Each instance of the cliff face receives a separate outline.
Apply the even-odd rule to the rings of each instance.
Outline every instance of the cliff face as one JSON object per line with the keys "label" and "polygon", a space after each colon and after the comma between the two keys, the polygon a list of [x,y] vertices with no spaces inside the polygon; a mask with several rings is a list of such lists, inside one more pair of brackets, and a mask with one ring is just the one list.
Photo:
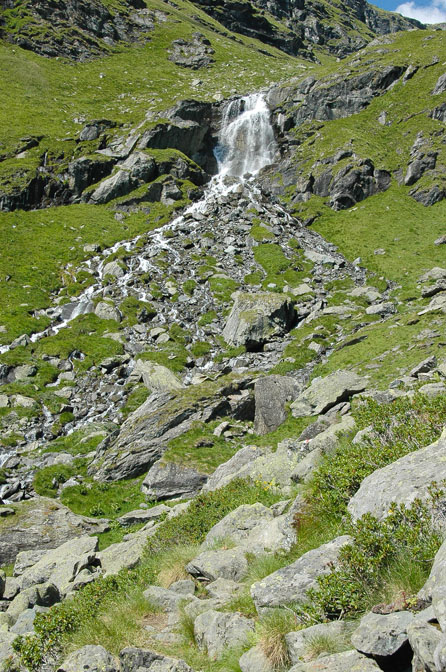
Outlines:
{"label": "cliff face", "polygon": [[[268,0],[192,0],[195,4],[230,31],[244,35],[277,48],[288,54],[314,59],[314,47],[342,57],[364,46],[376,35],[422,27],[418,22],[392,13],[376,9],[363,0],[350,0],[342,5],[328,0],[282,0],[275,2]],[[4,0],[5,8],[0,36],[44,56],[53,57],[58,56],[82,60],[108,53],[119,44],[150,40],[150,34],[158,23],[166,18],[154,2],[147,5],[144,0],[135,0],[111,2],[107,0],[36,0]]]}

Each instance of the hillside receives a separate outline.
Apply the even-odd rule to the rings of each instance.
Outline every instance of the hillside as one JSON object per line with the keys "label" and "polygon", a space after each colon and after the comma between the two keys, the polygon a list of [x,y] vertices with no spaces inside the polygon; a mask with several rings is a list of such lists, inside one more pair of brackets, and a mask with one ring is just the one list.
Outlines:
{"label": "hillside", "polygon": [[444,510],[446,265],[444,259],[446,203],[446,32],[382,11],[361,0],[339,3],[332,0],[174,0],[5,0],[0,21],[0,233],[3,252],[0,259],[0,671],[89,672],[248,672],[385,671],[442,672],[444,663]]}

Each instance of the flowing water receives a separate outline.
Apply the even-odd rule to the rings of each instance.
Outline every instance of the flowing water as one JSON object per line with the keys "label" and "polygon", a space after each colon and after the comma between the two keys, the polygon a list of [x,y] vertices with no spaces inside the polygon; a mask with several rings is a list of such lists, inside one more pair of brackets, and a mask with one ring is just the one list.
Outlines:
{"label": "flowing water", "polygon": [[[177,250],[169,244],[169,238],[164,235],[168,230],[175,231],[194,219],[194,215],[205,214],[230,192],[235,192],[244,183],[244,194],[252,203],[256,202],[258,192],[252,179],[263,167],[272,163],[277,150],[274,134],[270,121],[270,113],[262,94],[258,93],[230,101],[223,111],[221,127],[215,152],[219,170],[209,183],[201,200],[187,208],[184,213],[163,227],[147,234],[144,246],[136,254],[131,254],[141,236],[129,241],[120,242],[85,263],[95,276],[95,282],[73,301],[62,306],[54,306],[46,311],[51,320],[51,325],[41,332],[33,334],[31,338],[33,342],[54,334],[65,328],[77,316],[94,311],[94,299],[102,297],[104,292],[103,271],[107,257],[123,246],[129,253],[127,272],[114,282],[122,298],[135,291],[134,283],[135,271],[149,271],[156,268],[155,259],[161,251],[167,252],[173,265],[181,264],[181,259]],[[88,415],[74,424],[70,431],[92,421],[106,416],[108,412],[96,410],[92,407]],[[176,322],[175,303],[170,303],[164,314],[159,316],[161,322]],[[0,454],[0,466],[12,453]],[[50,425],[53,419],[49,413],[44,418],[44,423]],[[145,292],[141,290],[139,298],[146,301]],[[6,352],[10,346],[2,346],[0,352]]]}

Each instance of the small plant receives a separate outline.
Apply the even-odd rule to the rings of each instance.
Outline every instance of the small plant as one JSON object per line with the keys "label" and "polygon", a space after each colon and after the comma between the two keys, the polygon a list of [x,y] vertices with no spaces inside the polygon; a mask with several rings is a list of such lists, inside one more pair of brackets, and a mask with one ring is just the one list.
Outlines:
{"label": "small plant", "polygon": [[257,625],[256,631],[258,638],[258,645],[269,661],[274,670],[278,670],[282,669],[290,663],[289,655],[285,637],[288,632],[299,628],[299,623],[296,615],[293,611],[286,609],[278,609],[272,611],[262,618]]}

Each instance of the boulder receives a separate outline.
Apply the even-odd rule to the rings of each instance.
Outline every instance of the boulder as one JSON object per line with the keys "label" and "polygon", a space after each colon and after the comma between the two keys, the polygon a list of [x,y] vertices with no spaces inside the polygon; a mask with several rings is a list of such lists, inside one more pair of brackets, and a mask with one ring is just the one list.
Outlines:
{"label": "boulder", "polygon": [[348,510],[355,521],[364,514],[369,513],[381,520],[387,515],[392,503],[410,506],[416,498],[428,501],[430,485],[434,482],[440,482],[446,478],[446,438],[442,438],[431,445],[413,452],[374,472],[363,480],[359,489],[348,504]]}
{"label": "boulder", "polygon": [[432,92],[433,95],[438,95],[445,92],[446,90],[446,73],[443,73],[438,79],[434,88]]}
{"label": "boulder", "polygon": [[249,635],[254,632],[254,621],[246,618],[237,613],[223,613],[212,610],[209,610],[199,615],[195,621],[194,626],[194,633],[196,642],[198,647],[207,651],[208,656],[212,659],[219,658],[223,653],[227,649],[239,646],[245,643]]}
{"label": "boulder", "polygon": [[261,377],[255,384],[255,411],[254,430],[257,434],[264,435],[275,430],[286,420],[288,413],[286,409],[286,403],[295,399],[298,389],[296,381],[288,377],[277,375]]}
{"label": "boulder", "polygon": [[437,647],[441,646],[441,642],[442,636],[438,629],[426,622],[415,620],[407,626],[407,634],[410,646],[414,654],[412,662],[412,668],[413,672],[423,672],[426,670],[437,670],[434,657]]}
{"label": "boulder", "polygon": [[285,515],[275,516],[271,510],[259,503],[251,505],[242,505],[227,515],[208,532],[203,547],[210,547],[220,540],[229,539],[239,547],[243,547],[246,552],[260,554],[269,551],[275,552],[280,550],[288,552],[296,541],[296,533],[292,525],[292,518]]}
{"label": "boulder", "polygon": [[186,571],[193,576],[198,579],[212,582],[219,578],[229,579],[237,582],[241,580],[246,576],[248,569],[248,564],[245,556],[246,550],[238,548],[215,551],[205,551],[201,553],[186,566]]}
{"label": "boulder", "polygon": [[27,551],[21,551],[17,556],[15,561],[13,573],[15,578],[19,576],[26,570],[34,565],[45,555],[47,551],[43,550],[31,550]]}
{"label": "boulder", "polygon": [[195,70],[204,67],[209,66],[213,61],[212,55],[214,51],[209,40],[199,32],[195,32],[190,40],[181,38],[173,41],[168,52],[169,54],[168,59],[179,66]]}
{"label": "boulder", "polygon": [[186,596],[180,593],[157,586],[151,585],[142,593],[150,604],[159,609],[166,612],[177,612],[181,604],[185,602],[188,599],[196,599],[191,595]]}
{"label": "boulder", "polygon": [[241,672],[274,672],[274,668],[259,646],[254,646],[242,655],[239,661],[239,665]]}
{"label": "boulder", "polygon": [[0,519],[0,535],[2,542],[0,546],[0,564],[12,563],[19,552],[25,550],[48,550],[59,546],[69,540],[85,534],[97,534],[108,529],[108,521],[94,519],[76,515],[69,509],[53,499],[42,497],[36,497],[31,500],[16,504],[16,515]]}
{"label": "boulder", "polygon": [[261,613],[269,609],[284,606],[294,602],[304,601],[309,589],[317,587],[317,577],[330,572],[332,568],[336,566],[341,548],[351,542],[351,537],[345,535],[306,553],[290,565],[280,569],[251,586],[251,594],[258,612]]}
{"label": "boulder", "polygon": [[177,497],[191,497],[198,493],[207,480],[208,476],[193,469],[173,462],[165,462],[160,460],[151,467],[141,486],[141,491],[150,498],[156,500],[169,499]]}
{"label": "boulder", "polygon": [[115,260],[108,263],[103,267],[102,274],[104,278],[108,275],[112,276],[117,279],[118,279],[124,276],[126,271],[122,264]]}
{"label": "boulder", "polygon": [[439,623],[442,630],[446,632],[446,540],[440,547],[435,556],[428,580],[426,582],[418,594],[419,598],[424,601],[431,602],[434,610],[435,616]]}
{"label": "boulder", "polygon": [[121,425],[118,436],[112,435],[111,440],[107,439],[97,448],[96,456],[89,466],[89,473],[94,475],[97,480],[118,480],[134,477],[147,472],[164,453],[170,440],[179,437],[190,429],[194,421],[208,422],[220,417],[238,413],[237,405],[234,409],[234,398],[242,398],[242,403],[246,403],[245,397],[241,395],[251,383],[251,379],[246,377],[228,382],[223,381],[207,382],[199,386],[193,386],[173,392],[153,392],[143,404]]}
{"label": "boulder", "polygon": [[106,576],[117,574],[122,569],[132,569],[138,565],[143,554],[148,538],[155,533],[157,526],[155,525],[148,528],[144,528],[137,532],[128,536],[127,540],[113,544],[100,552],[100,559],[102,570]]}
{"label": "boulder", "polygon": [[83,569],[87,568],[91,569],[99,564],[97,553],[98,549],[98,537],[83,536],[69,541],[58,547],[45,553],[34,565],[24,571],[18,579],[21,590],[37,584],[50,583],[55,585],[61,595],[65,595],[69,590],[69,585]]}
{"label": "boulder", "polygon": [[58,669],[57,672],[119,672],[119,666],[117,662],[109,652],[101,646],[95,645],[87,645],[70,654]]}
{"label": "boulder", "polygon": [[101,319],[106,320],[112,320],[120,323],[122,319],[122,315],[118,309],[113,305],[104,301],[100,301],[96,306],[94,311],[95,315]]}
{"label": "boulder", "polygon": [[391,657],[395,665],[404,658],[410,663],[410,656],[408,642],[407,628],[414,620],[414,616],[411,612],[401,611],[388,614],[367,613],[361,620],[359,626],[352,634],[351,641],[356,650],[379,661],[385,658],[388,665]]}
{"label": "boulder", "polygon": [[160,505],[146,509],[139,509],[129,512],[118,518],[118,521],[120,525],[125,527],[143,523],[154,522],[171,511],[171,508],[161,503]]}
{"label": "boulder", "polygon": [[367,379],[349,371],[344,370],[340,370],[323,378],[319,377],[313,380],[310,386],[303,392],[298,397],[291,405],[292,413],[294,417],[304,417],[310,415],[318,415],[326,412],[331,408],[344,401],[348,401],[352,396],[365,390],[367,386]]}
{"label": "boulder", "polygon": [[135,647],[128,647],[120,652],[120,672],[144,672],[149,670],[152,672],[194,672],[183,660],[177,660],[149,650]]}
{"label": "boulder", "polygon": [[285,639],[290,659],[292,664],[305,661],[308,656],[308,651],[314,639],[318,637],[333,637],[334,639],[345,638],[348,628],[346,621],[333,621],[335,622],[318,624],[301,630],[290,632],[285,635]]}
{"label": "boulder", "polygon": [[203,491],[207,492],[216,490],[226,485],[236,478],[245,478],[250,475],[252,464],[257,458],[264,456],[268,459],[271,454],[271,450],[265,447],[249,446],[245,446],[226,462],[218,466],[214,472],[203,487]]}
{"label": "boulder", "polygon": [[60,601],[60,594],[57,588],[53,584],[47,583],[33,586],[22,590],[11,602],[7,609],[7,613],[15,622],[21,613],[36,606],[40,606],[49,607]]}
{"label": "boulder", "polygon": [[179,390],[183,388],[184,386],[174,373],[167,368],[154,362],[138,359],[130,376],[130,382],[135,383],[141,380],[148,389],[154,392],[165,392]]}
{"label": "boulder", "polygon": [[25,609],[18,617],[14,625],[10,629],[11,632],[21,635],[32,634],[34,633],[34,621],[37,613],[43,613],[48,611],[49,607],[43,607],[35,606],[29,609]]}
{"label": "boulder", "polygon": [[223,331],[223,338],[229,344],[235,346],[245,346],[249,350],[256,350],[262,348],[265,343],[273,337],[282,335],[291,329],[296,319],[296,313],[293,305],[289,299],[280,294],[262,292],[255,294],[251,294],[240,292],[233,293],[234,303]]}
{"label": "boulder", "polygon": [[114,199],[121,196],[124,196],[137,187],[137,181],[132,176],[130,172],[125,170],[118,170],[115,174],[110,177],[103,180],[98,187],[91,192],[84,192],[83,200],[87,200],[91,203],[99,205],[100,204],[105,204]]}
{"label": "boulder", "polygon": [[379,672],[380,668],[375,661],[365,656],[354,650],[322,657],[307,663],[298,663],[291,668],[288,672],[347,672]]}

